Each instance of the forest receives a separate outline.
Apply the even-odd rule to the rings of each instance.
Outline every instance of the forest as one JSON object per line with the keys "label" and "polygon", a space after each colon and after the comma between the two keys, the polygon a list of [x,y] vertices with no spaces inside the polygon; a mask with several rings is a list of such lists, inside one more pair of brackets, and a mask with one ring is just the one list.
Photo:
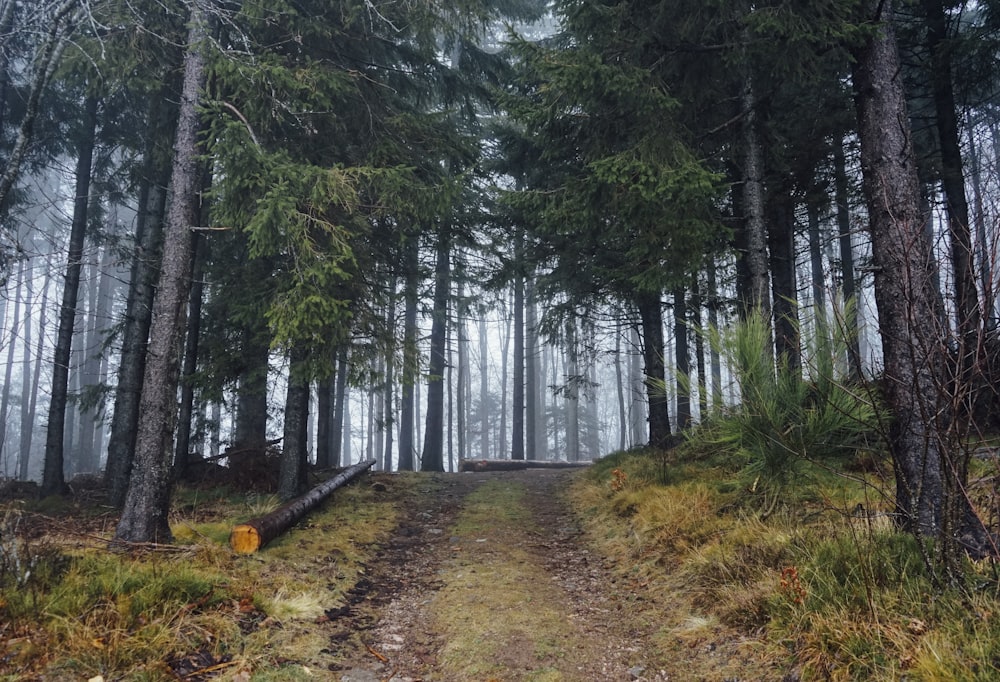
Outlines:
{"label": "forest", "polygon": [[590,460],[633,447],[669,448],[687,437],[717,438],[749,456],[769,508],[780,502],[780,481],[794,473],[788,457],[884,453],[893,469],[896,524],[936,543],[949,574],[961,556],[997,556],[994,534],[969,494],[969,475],[998,425],[1000,197],[1000,6],[992,0],[770,0],[486,2],[279,1],[3,0],[0,4],[0,236],[1,318],[0,476],[37,483],[39,498],[65,493],[76,475],[100,476],[119,517],[116,543],[169,542],[168,514],[174,481],[249,467],[254,456],[273,461],[274,486],[283,500],[304,492],[308,473],[374,458],[383,471],[455,471],[460,459]]}

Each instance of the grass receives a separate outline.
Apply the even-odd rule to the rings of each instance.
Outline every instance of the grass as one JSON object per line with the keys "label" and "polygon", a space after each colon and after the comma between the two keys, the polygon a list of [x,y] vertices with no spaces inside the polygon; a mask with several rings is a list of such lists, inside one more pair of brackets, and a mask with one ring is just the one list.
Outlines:
{"label": "grass", "polygon": [[[814,468],[808,484],[788,487],[783,503],[763,514],[758,505],[742,503],[754,494],[746,488],[738,461],[728,466],[715,455],[687,444],[668,457],[644,452],[620,453],[597,464],[572,490],[576,505],[586,513],[591,538],[653,602],[646,617],[660,618],[662,626],[656,641],[660,660],[689,679],[724,680],[738,670],[742,679],[780,680],[790,673],[804,680],[926,681],[941,680],[992,680],[1000,678],[1000,588],[995,563],[969,564],[965,589],[935,589],[928,578],[918,545],[912,537],[895,532],[889,524],[851,515],[859,501],[869,510],[884,507],[884,483],[855,474],[846,477],[829,468]],[[710,657],[686,653],[701,646],[723,647],[726,655]],[[665,475],[654,477],[649,473],[665,467]]]}
{"label": "grass", "polygon": [[[169,663],[197,654],[220,665],[221,679],[280,680],[302,679],[309,669],[325,670],[331,655],[322,653],[328,642],[315,623],[324,610],[341,606],[345,592],[353,586],[380,539],[396,524],[398,496],[381,495],[363,483],[338,490],[327,503],[261,553],[238,557],[228,549],[228,533],[233,525],[274,508],[274,500],[224,491],[180,490],[170,522],[177,541],[172,550],[132,556],[108,552],[100,534],[51,533],[43,538],[28,530],[32,510],[11,508],[0,513],[0,682],[39,677],[50,679],[87,679],[102,674],[106,679],[155,681],[178,679]],[[412,485],[412,478],[397,476],[386,484],[400,493]]]}
{"label": "grass", "polygon": [[[524,489],[515,484],[492,481],[482,485],[470,495],[451,532],[455,543],[455,556],[443,570],[444,587],[436,594],[431,605],[436,630],[443,635],[444,644],[438,662],[452,679],[484,680],[493,679],[520,679],[541,682],[556,682],[568,679],[560,664],[579,635],[565,616],[560,594],[553,586],[546,571],[527,551],[502,541],[505,535],[519,536],[526,524],[533,523],[523,501]],[[494,551],[493,547],[502,547],[503,551]]]}

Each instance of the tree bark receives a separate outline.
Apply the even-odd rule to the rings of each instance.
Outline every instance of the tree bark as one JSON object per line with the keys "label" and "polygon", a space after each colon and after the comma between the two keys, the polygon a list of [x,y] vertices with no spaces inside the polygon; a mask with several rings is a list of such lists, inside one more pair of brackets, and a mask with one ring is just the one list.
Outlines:
{"label": "tree bark", "polygon": [[[707,299],[708,317],[708,325],[710,330],[713,335],[719,326],[718,313],[720,305],[719,300],[716,267],[714,259],[709,257],[707,268],[707,279],[708,295]],[[716,344],[710,344],[711,398],[712,411],[717,411],[721,409],[723,402],[721,372],[721,356]]]}
{"label": "tree bark", "polygon": [[479,401],[480,455],[481,459],[489,459],[490,412],[489,405],[488,347],[487,337],[488,333],[486,318],[487,311],[485,305],[481,305],[478,310],[479,321],[479,350],[480,390]]}
{"label": "tree bark", "polygon": [[264,326],[247,323],[243,329],[243,355],[237,395],[236,420],[233,446],[243,449],[251,448],[262,449],[266,447],[268,414],[268,382],[270,353],[269,344]]}
{"label": "tree bark", "polygon": [[563,388],[566,440],[566,452],[567,460],[571,462],[580,461],[579,401],[580,387],[582,378],[580,372],[578,357],[577,320],[571,318],[566,324],[565,353],[565,372]]}
{"label": "tree bark", "polygon": [[623,450],[627,449],[628,439],[627,416],[625,394],[625,379],[622,367],[622,346],[621,341],[624,330],[620,318],[616,325],[614,357],[614,363],[619,422],[619,434],[618,449]]}
{"label": "tree bark", "polygon": [[705,332],[702,321],[702,312],[704,304],[699,277],[697,273],[692,277],[692,284],[689,321],[694,333],[698,398],[699,420],[704,423],[708,414],[708,383],[706,375],[705,348]]}
{"label": "tree bark", "polygon": [[533,278],[529,277],[525,283],[524,340],[525,371],[524,382],[524,417],[525,443],[524,460],[536,460],[545,449],[540,435],[545,423],[543,414],[541,414],[543,401],[540,395],[542,380],[540,376],[540,352],[538,343],[536,305]]}
{"label": "tree bark", "polygon": [[[834,172],[835,194],[841,268],[841,293],[845,303],[856,303],[856,284],[854,266],[854,254],[849,205],[848,182],[843,144],[835,144],[834,149]],[[845,326],[848,358],[849,376],[852,382],[859,382],[862,376],[858,312],[856,306],[850,305],[848,318],[842,322]]]}
{"label": "tree bark", "polygon": [[426,423],[423,449],[421,457],[421,470],[444,472],[444,383],[446,352],[447,311],[450,287],[450,228],[442,224],[438,237],[432,317],[428,374]]}
{"label": "tree bark", "polygon": [[955,292],[956,322],[960,342],[965,380],[968,381],[977,350],[981,319],[975,276],[972,241],[955,99],[952,80],[952,63],[947,21],[942,0],[922,0],[927,27],[927,46],[931,54],[931,85],[934,102],[941,159],[941,179],[946,202]]}
{"label": "tree bark", "polygon": [[875,295],[883,346],[885,399],[893,417],[888,437],[896,479],[896,506],[906,527],[919,535],[936,538],[942,543],[942,556],[953,557],[956,542],[976,557],[993,550],[990,538],[972,510],[964,491],[967,461],[954,450],[948,432],[955,416],[947,396],[949,364],[953,369],[955,361],[949,357],[946,330],[940,326],[942,303],[933,285],[934,264],[919,205],[919,184],[911,141],[895,37],[892,0],[866,0],[864,7],[879,28],[856,53],[853,75],[860,135],[865,193],[869,209],[875,277]]}
{"label": "tree bark", "polygon": [[417,344],[417,316],[418,312],[420,271],[419,264],[419,243],[416,235],[408,235],[405,247],[404,310],[403,355],[400,408],[399,445],[399,455],[398,470],[403,471],[413,471],[415,463],[415,397],[414,393],[419,367],[419,350]]}
{"label": "tree bark", "polygon": [[664,338],[662,308],[659,296],[654,294],[639,294],[637,298],[637,305],[641,321],[644,365],[644,380],[648,401],[648,444],[655,448],[665,448],[669,444],[671,435],[666,385],[664,358]]}
{"label": "tree bark", "polygon": [[513,361],[512,432],[511,460],[522,460],[526,458],[525,442],[526,396],[525,316],[525,289],[523,233],[519,227],[518,236],[518,247],[515,257],[518,262],[514,280],[513,303]]}
{"label": "tree bark", "polygon": [[171,489],[171,463],[176,412],[176,397],[179,379],[179,358],[181,353],[190,283],[193,233],[191,229],[198,217],[199,164],[197,135],[200,127],[198,109],[205,80],[205,57],[202,52],[207,35],[206,16],[200,0],[195,0],[190,6],[189,28],[179,115],[174,147],[169,207],[166,218],[163,258],[154,303],[147,362],[145,367],[134,462],[124,506],[112,544],[162,542],[172,540],[168,517]]}
{"label": "tree bark", "polygon": [[331,469],[332,423],[334,383],[334,373],[328,373],[317,382],[317,413],[316,436],[316,465],[318,469]]}
{"label": "tree bark", "polygon": [[48,296],[51,279],[51,268],[46,268],[46,274],[43,285],[41,303],[39,307],[38,332],[30,395],[27,405],[26,417],[22,419],[22,423],[18,479],[27,480],[29,476],[29,465],[36,413],[38,392],[44,355],[45,343],[45,332],[48,308]]}
{"label": "tree bark", "polygon": [[688,337],[688,309],[684,290],[679,288],[673,291],[673,306],[677,397],[676,401],[677,431],[682,431],[690,428],[691,418],[690,385],[690,359]]}
{"label": "tree bark", "polygon": [[230,547],[238,553],[247,554],[257,551],[287,530],[302,517],[321,503],[338,488],[342,487],[375,464],[375,460],[369,460],[349,467],[332,478],[320,484],[301,497],[292,500],[269,514],[236,526],[232,531],[230,537]]}
{"label": "tree bark", "polygon": [[768,240],[771,275],[774,346],[778,360],[784,363],[791,372],[800,373],[801,359],[797,305],[796,271],[794,241],[794,204],[791,196],[785,191],[779,191],[769,200]]}
{"label": "tree bark", "polygon": [[[22,292],[25,272],[25,262],[22,258],[18,266],[17,284],[15,289],[13,319],[10,328],[10,338],[7,349],[7,356],[4,373],[4,384],[0,393],[0,437],[0,463],[5,476],[6,475],[7,461],[4,453],[7,442],[7,434],[8,424],[14,423],[9,414],[13,368],[15,361],[15,355],[16,341],[19,335]],[[23,355],[28,356],[28,339],[25,337]],[[26,374],[22,378],[22,385],[25,381]],[[26,319],[25,328],[29,326]]]}
{"label": "tree bark", "polygon": [[90,95],[84,105],[84,115],[76,167],[76,181],[73,218],[70,237],[66,273],[53,361],[53,374],[47,431],[43,477],[40,493],[43,497],[63,493],[65,489],[64,462],[64,447],[69,369],[77,308],[84,242],[86,234],[92,162],[96,138],[98,102],[96,97]]}
{"label": "tree bark", "polygon": [[817,321],[826,319],[825,275],[823,266],[822,249],[822,240],[820,220],[820,208],[818,196],[812,196],[807,199],[808,229],[808,236],[810,259],[810,268],[813,310]]}
{"label": "tree bark", "polygon": [[348,385],[347,376],[349,371],[348,358],[348,347],[346,343],[337,353],[337,363],[331,439],[330,465],[334,467],[343,466],[350,462],[350,431],[349,410],[347,406]]}
{"label": "tree bark", "polygon": [[303,349],[296,345],[292,349],[289,355],[289,374],[284,413],[284,426],[278,488],[277,494],[281,500],[287,501],[300,495],[307,487],[308,457],[306,431],[309,409],[310,387],[309,382],[304,374],[306,355]]}
{"label": "tree bark", "polygon": [[132,466],[149,329],[151,321],[155,274],[159,265],[169,167],[159,168],[156,160],[158,134],[168,116],[161,100],[151,104],[147,127],[136,223],[135,244],[125,313],[105,474],[110,504],[118,509],[123,505]]}
{"label": "tree bark", "polygon": [[191,455],[191,435],[193,427],[195,389],[193,381],[197,368],[199,344],[201,328],[201,314],[204,286],[203,278],[204,274],[204,248],[198,234],[194,234],[192,242],[192,267],[190,275],[192,281],[188,304],[188,323],[184,347],[183,366],[181,372],[181,390],[175,451],[173,464],[175,478],[182,479],[185,475]]}
{"label": "tree bark", "polygon": [[770,319],[771,307],[768,268],[767,232],[764,211],[763,162],[761,145],[757,128],[756,100],[750,75],[745,78],[743,97],[744,118],[743,139],[744,166],[743,170],[744,186],[741,202],[744,214],[743,221],[747,249],[745,258],[749,282],[749,296],[744,313],[756,309],[760,311],[763,319]]}
{"label": "tree bark", "polygon": [[646,388],[643,373],[642,364],[639,360],[643,346],[642,340],[636,327],[632,325],[630,329],[630,341],[631,349],[629,353],[630,417],[630,444],[635,446],[648,441],[648,427],[644,426],[648,411],[648,406],[645,399]]}

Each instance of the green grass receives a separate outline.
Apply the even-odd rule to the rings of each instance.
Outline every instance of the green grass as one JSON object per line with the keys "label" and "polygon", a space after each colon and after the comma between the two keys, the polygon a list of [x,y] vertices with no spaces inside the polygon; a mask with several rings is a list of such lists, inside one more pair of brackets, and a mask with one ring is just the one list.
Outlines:
{"label": "green grass", "polygon": [[[742,502],[750,495],[740,466],[728,466],[716,456],[687,444],[666,456],[666,486],[647,476],[659,456],[645,452],[619,453],[595,465],[575,486],[572,497],[587,516],[590,536],[614,561],[623,577],[642,587],[655,610],[635,617],[658,617],[663,624],[656,654],[666,667],[687,656],[679,672],[691,679],[723,680],[733,672],[709,666],[710,658],[690,656],[684,646],[702,646],[705,641],[745,641],[726,655],[743,658],[740,666],[762,670],[755,679],[779,679],[793,670],[803,680],[889,681],[894,680],[988,680],[1000,678],[1000,588],[995,563],[968,564],[968,583],[961,588],[936,589],[929,578],[920,544],[911,536],[898,533],[887,523],[852,516],[858,502],[873,510],[888,508],[888,483],[870,475],[846,474],[831,466],[816,467],[809,478],[785,487],[783,501],[770,515]],[[626,485],[614,490],[615,470],[626,473]]]}
{"label": "green grass", "polygon": [[[338,490],[329,501],[262,552],[249,556],[234,555],[227,546],[231,525],[273,508],[274,500],[237,494],[227,490],[179,490],[170,522],[178,542],[172,550],[133,555],[108,552],[105,539],[90,537],[82,544],[77,536],[52,533],[42,538],[24,531],[23,508],[0,509],[0,653],[0,681],[42,677],[49,679],[88,679],[99,674],[108,679],[156,682],[177,679],[167,664],[170,657],[206,652],[221,660],[226,657],[225,675],[247,672],[253,680],[302,680],[306,669],[324,670],[333,659],[320,653],[327,644],[314,621],[326,609],[339,606],[381,540],[396,523],[397,503],[361,484]],[[401,502],[415,479],[400,476],[391,480]],[[56,513],[75,514],[73,506],[52,501],[45,508]],[[249,611],[258,614],[253,628],[240,628]],[[22,562],[15,571],[13,556]]]}

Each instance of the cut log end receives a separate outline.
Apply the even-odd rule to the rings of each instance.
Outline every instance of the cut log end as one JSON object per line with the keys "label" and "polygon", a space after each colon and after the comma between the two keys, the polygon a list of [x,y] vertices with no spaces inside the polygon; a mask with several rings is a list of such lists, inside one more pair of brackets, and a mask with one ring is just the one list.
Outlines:
{"label": "cut log end", "polygon": [[254,526],[247,524],[242,524],[234,527],[230,536],[230,546],[236,552],[242,554],[249,554],[254,553],[262,546],[262,539],[260,533]]}

